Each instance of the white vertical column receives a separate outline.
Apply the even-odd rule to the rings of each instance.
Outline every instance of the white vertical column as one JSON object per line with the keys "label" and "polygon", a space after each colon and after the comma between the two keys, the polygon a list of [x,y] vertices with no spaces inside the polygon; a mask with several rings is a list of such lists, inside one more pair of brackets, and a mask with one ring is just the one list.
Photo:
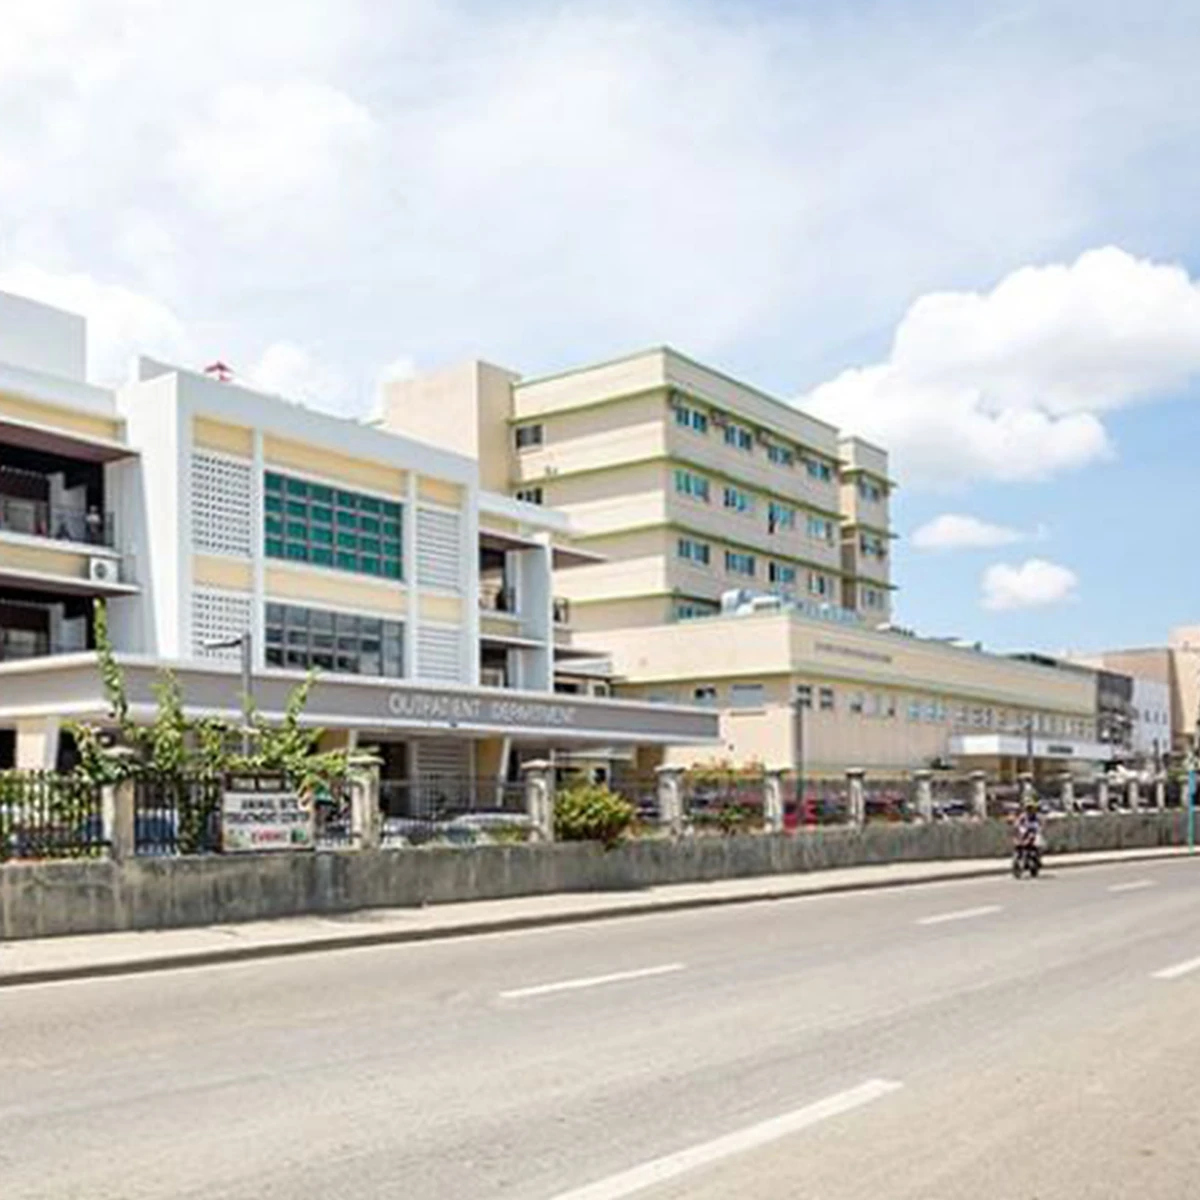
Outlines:
{"label": "white vertical column", "polygon": [[265,526],[264,482],[265,462],[262,431],[255,428],[252,437],[252,465],[250,489],[251,551],[252,582],[250,630],[253,639],[254,669],[262,669],[265,665]]}
{"label": "white vertical column", "polygon": [[177,430],[177,466],[175,483],[179,517],[178,525],[177,574],[178,597],[177,624],[174,630],[164,630],[164,640],[158,647],[159,653],[168,657],[189,658],[193,657],[192,644],[195,537],[192,496],[193,412],[191,405],[177,391],[175,395]]}
{"label": "white vertical column", "polygon": [[408,602],[403,634],[404,676],[410,679],[416,677],[419,614],[418,608],[417,561],[417,473],[411,469],[407,473],[406,493],[403,498],[401,526],[402,548],[402,572]]}
{"label": "white vertical column", "polygon": [[462,633],[465,670],[462,679],[468,686],[479,686],[480,676],[479,532],[478,490],[475,486],[464,487],[464,500],[460,521],[461,540],[460,581],[463,609]]}

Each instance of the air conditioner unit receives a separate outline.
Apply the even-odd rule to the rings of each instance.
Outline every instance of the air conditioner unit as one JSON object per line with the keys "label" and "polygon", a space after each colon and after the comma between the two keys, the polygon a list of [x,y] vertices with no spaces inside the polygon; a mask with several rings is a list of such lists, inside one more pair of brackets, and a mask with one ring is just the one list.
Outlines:
{"label": "air conditioner unit", "polygon": [[111,584],[119,583],[119,566],[116,560],[102,557],[89,557],[88,562],[88,580],[94,583]]}

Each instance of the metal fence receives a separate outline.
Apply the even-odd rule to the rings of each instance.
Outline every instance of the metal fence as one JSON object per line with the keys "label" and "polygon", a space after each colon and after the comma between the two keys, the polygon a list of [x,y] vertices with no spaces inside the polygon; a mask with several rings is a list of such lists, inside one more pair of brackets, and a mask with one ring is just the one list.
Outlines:
{"label": "metal fence", "polygon": [[100,788],[75,777],[48,773],[7,771],[0,773],[0,861],[6,860],[99,857],[107,848],[103,816],[103,802]]}
{"label": "metal fence", "polygon": [[764,799],[765,785],[762,776],[707,777],[708,776],[685,776],[684,802],[686,819],[696,831],[736,832],[763,828],[764,822]]}
{"label": "metal fence", "polygon": [[915,817],[915,806],[912,795],[913,785],[907,778],[884,778],[867,776],[864,781],[864,793],[865,815],[867,821],[904,822]]}
{"label": "metal fence", "polygon": [[496,840],[522,840],[528,833],[529,824],[523,784],[490,778],[433,775],[410,779],[380,781],[383,845],[421,844],[434,840],[470,844],[486,836]]}
{"label": "metal fence", "polygon": [[215,853],[221,850],[221,806],[222,782],[220,778],[151,777],[135,780],[134,785],[134,830],[136,854],[152,856]]}
{"label": "metal fence", "polygon": [[[793,784],[794,806],[794,822],[796,826],[808,827],[849,823],[851,816],[851,808],[849,788],[845,780],[822,779],[818,780],[798,780]],[[785,804],[785,827],[792,825],[793,819]]]}

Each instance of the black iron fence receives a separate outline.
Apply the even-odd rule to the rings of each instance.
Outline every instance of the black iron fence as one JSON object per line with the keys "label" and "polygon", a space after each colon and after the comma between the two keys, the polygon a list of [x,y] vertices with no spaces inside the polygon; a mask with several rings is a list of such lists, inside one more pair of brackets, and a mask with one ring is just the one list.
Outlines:
{"label": "black iron fence", "polygon": [[108,845],[103,818],[103,796],[100,788],[76,777],[40,772],[0,771],[0,861],[97,857],[104,853]]}
{"label": "black iron fence", "polygon": [[219,778],[153,777],[135,780],[134,785],[134,828],[136,852],[141,855],[193,855],[219,852],[221,848],[221,802],[223,781]]}
{"label": "black iron fence", "polygon": [[494,840],[522,840],[528,835],[529,825],[523,783],[489,778],[431,775],[414,779],[384,780],[380,782],[380,804],[382,819],[382,840],[385,845],[423,844],[436,839],[467,844],[486,838]]}

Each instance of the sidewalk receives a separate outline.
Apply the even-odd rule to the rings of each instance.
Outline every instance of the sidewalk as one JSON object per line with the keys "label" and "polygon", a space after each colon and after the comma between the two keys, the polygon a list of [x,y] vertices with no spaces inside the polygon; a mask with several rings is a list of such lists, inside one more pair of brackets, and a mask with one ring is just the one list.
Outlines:
{"label": "sidewalk", "polygon": [[[376,909],[334,916],[314,916],[220,926],[26,940],[0,944],[0,987],[118,975],[331,950],[450,938],[708,907],[1007,875],[1010,866],[1005,858],[891,864],[663,887],[631,892],[572,893],[401,909]],[[1078,854],[1048,860],[1047,871],[1186,856],[1184,847]]]}

